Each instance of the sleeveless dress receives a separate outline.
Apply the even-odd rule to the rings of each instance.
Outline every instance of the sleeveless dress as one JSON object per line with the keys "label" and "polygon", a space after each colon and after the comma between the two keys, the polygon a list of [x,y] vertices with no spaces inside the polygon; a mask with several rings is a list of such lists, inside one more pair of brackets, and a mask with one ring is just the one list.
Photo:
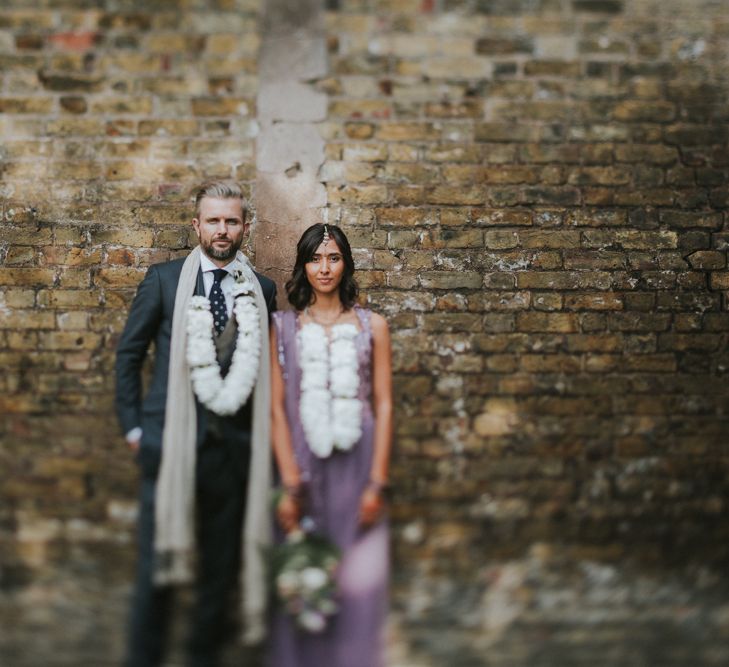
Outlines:
{"label": "sleeveless dress", "polygon": [[384,518],[368,529],[361,529],[358,523],[359,501],[369,481],[373,454],[374,419],[372,408],[372,336],[369,310],[355,306],[360,331],[355,340],[359,363],[360,386],[358,394],[363,406],[361,439],[347,452],[335,450],[328,458],[320,458],[313,454],[307,445],[299,413],[301,371],[297,346],[298,317],[295,311],[274,312],[273,319],[277,337],[279,362],[283,371],[285,387],[285,406],[295,457],[308,488],[307,514],[313,518],[317,529],[342,549],[342,558],[338,572],[338,596],[339,612],[328,620],[327,628],[320,634],[311,634],[297,628],[290,617],[283,612],[274,610],[271,628],[269,659],[270,667],[381,667],[384,663],[384,627],[388,603],[389,555],[387,522]]}

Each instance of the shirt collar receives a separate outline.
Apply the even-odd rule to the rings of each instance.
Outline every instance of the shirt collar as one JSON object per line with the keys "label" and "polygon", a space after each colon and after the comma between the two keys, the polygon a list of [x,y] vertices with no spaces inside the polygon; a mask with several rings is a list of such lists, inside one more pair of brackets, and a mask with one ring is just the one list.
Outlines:
{"label": "shirt collar", "polygon": [[213,271],[219,268],[223,268],[230,274],[236,261],[235,258],[233,260],[223,267],[218,267],[205,253],[201,252],[200,255],[200,260],[201,270],[204,272],[208,272]]}

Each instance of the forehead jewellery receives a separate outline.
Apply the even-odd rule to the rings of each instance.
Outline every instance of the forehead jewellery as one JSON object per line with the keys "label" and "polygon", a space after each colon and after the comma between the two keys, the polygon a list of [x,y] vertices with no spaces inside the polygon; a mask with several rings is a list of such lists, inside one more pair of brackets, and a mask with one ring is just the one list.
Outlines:
{"label": "forehead jewellery", "polygon": [[328,227],[325,223],[324,228],[324,235],[322,241],[322,243],[326,246],[328,243],[330,239],[328,228]]}

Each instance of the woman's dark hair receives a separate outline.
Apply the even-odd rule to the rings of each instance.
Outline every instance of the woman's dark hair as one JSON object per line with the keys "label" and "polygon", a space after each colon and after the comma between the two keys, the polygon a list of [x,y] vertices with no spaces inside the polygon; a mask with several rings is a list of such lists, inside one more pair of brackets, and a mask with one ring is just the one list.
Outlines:
{"label": "woman's dark hair", "polygon": [[[312,258],[323,241],[325,229],[325,224],[317,223],[305,230],[297,244],[297,255],[291,278],[285,285],[289,302],[298,310],[302,310],[312,302],[313,290],[307,278],[305,266]],[[355,304],[359,291],[354,275],[355,268],[350,245],[345,234],[337,225],[326,225],[330,238],[336,242],[344,262],[344,272],[339,287],[339,294],[342,305],[345,309],[349,309]]]}

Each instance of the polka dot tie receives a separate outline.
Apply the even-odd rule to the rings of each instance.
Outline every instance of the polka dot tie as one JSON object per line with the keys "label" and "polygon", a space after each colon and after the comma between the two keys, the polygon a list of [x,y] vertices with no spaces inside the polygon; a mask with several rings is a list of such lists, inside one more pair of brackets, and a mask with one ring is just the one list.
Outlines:
{"label": "polka dot tie", "polygon": [[228,318],[226,302],[221,286],[221,281],[227,274],[226,270],[220,268],[213,271],[214,277],[214,282],[211,290],[209,296],[214,322],[214,326],[217,334],[221,333],[227,324]]}

